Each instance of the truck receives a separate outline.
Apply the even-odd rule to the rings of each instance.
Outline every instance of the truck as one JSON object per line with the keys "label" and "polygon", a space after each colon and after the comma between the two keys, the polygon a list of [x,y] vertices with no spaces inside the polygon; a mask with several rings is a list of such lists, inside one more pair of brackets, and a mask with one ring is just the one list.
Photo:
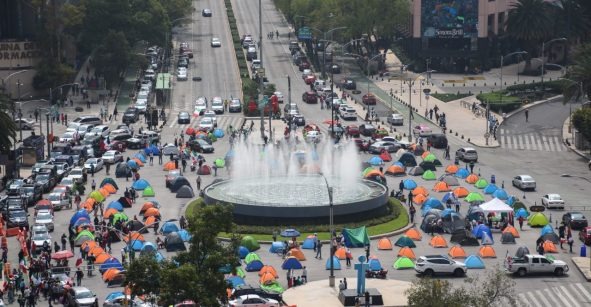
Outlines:
{"label": "truck", "polygon": [[514,257],[508,256],[505,261],[504,264],[505,271],[518,275],[519,277],[523,277],[529,274],[555,274],[556,276],[560,276],[569,271],[568,265],[563,261],[550,259],[544,256],[540,255],[527,254],[520,257]]}

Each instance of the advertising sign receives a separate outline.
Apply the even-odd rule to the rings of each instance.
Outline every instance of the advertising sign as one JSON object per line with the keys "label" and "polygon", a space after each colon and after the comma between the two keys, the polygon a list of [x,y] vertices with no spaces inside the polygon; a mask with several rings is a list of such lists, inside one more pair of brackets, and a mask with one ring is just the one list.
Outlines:
{"label": "advertising sign", "polygon": [[477,36],[478,32],[478,0],[422,0],[421,16],[422,36],[432,38],[469,38]]}
{"label": "advertising sign", "polygon": [[312,32],[310,28],[308,27],[301,27],[298,31],[298,38],[301,40],[307,40],[312,39]]}
{"label": "advertising sign", "polygon": [[33,67],[40,58],[40,51],[35,43],[30,41],[0,41],[0,69],[16,69]]}

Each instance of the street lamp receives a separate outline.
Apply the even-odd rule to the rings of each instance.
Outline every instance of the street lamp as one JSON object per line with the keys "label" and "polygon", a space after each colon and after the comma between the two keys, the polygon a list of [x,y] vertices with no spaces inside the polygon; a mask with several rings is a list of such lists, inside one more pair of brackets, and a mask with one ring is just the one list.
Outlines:
{"label": "street lamp", "polygon": [[542,45],[542,55],[541,53],[542,61],[541,81],[542,89],[542,91],[545,92],[544,84],[545,64],[545,45],[548,44],[548,45],[554,42],[561,41],[567,41],[567,39],[563,37],[559,38],[556,38],[552,39],[547,42],[543,42]]}
{"label": "street lamp", "polygon": [[329,199],[329,222],[330,242],[329,246],[330,250],[330,267],[329,286],[334,288],[335,284],[334,267],[333,257],[334,253],[333,242],[334,239],[333,234],[334,233],[333,226],[333,187],[330,186],[327,179],[321,172],[319,175],[323,178],[326,185]]}
{"label": "street lamp", "polygon": [[[370,91],[370,65],[371,61],[379,57],[384,57],[384,54],[381,54],[381,53],[367,60],[367,92],[369,95]],[[356,57],[362,57],[361,55],[352,53],[346,53],[345,55]]]}
{"label": "street lamp", "polygon": [[[6,83],[12,76],[29,71],[30,70],[22,70],[15,72],[2,79],[2,86],[3,92],[6,92],[6,88],[5,85]],[[9,96],[12,97],[12,95]]]}
{"label": "street lamp", "polygon": [[[360,38],[358,39],[354,39],[347,43],[341,46],[341,54],[344,56],[346,54],[345,51],[345,47],[352,44],[357,41],[365,40],[364,38]],[[344,58],[343,56],[341,59],[341,67],[344,67]]]}
{"label": "street lamp", "polygon": [[310,27],[310,29],[323,33],[323,58],[321,71],[321,75],[322,79],[325,79],[326,77],[325,71],[326,49],[328,45],[326,42],[327,42],[327,34],[332,34],[334,31],[346,29],[348,28],[343,26],[344,27],[338,27],[330,29],[327,31],[322,31],[312,27]]}

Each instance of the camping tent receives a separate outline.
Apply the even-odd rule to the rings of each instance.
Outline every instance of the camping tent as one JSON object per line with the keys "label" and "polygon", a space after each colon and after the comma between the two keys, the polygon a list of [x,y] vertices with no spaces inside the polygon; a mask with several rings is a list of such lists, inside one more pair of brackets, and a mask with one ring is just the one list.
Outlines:
{"label": "camping tent", "polygon": [[434,185],[433,190],[436,192],[445,192],[450,191],[450,188],[448,184],[442,181],[439,181]]}
{"label": "camping tent", "polygon": [[494,242],[491,235],[490,237],[489,234],[487,232],[483,232],[482,235],[481,244],[484,245],[493,245],[494,243]]}
{"label": "camping tent", "polygon": [[434,209],[444,210],[444,207],[440,200],[434,197],[429,197],[423,204],[423,206],[428,206]]}
{"label": "camping tent", "polygon": [[468,175],[465,179],[466,182],[470,184],[475,184],[479,179],[479,177],[475,174],[471,173],[473,174]]}
{"label": "camping tent", "polygon": [[111,184],[115,189],[119,189],[118,186],[113,178],[107,177],[101,181],[100,188],[101,186],[101,188],[108,184]]}
{"label": "camping tent", "polygon": [[440,217],[436,215],[432,214],[426,214],[421,223],[420,229],[427,233],[443,231],[443,230],[438,228],[437,225],[434,224]]}
{"label": "camping tent", "polygon": [[554,230],[551,224],[550,224],[543,226],[540,232],[541,237],[542,236],[549,233],[554,233]]}
{"label": "camping tent", "polygon": [[406,236],[401,236],[396,242],[394,246],[415,248],[416,246],[413,240],[410,238]]}
{"label": "camping tent", "polygon": [[404,189],[407,190],[414,190],[417,186],[416,182],[414,180],[410,179],[405,179],[403,182]]}
{"label": "camping tent", "polygon": [[116,178],[131,177],[132,175],[132,173],[131,169],[127,164],[123,162],[119,162],[116,167],[115,173],[116,177]]}
{"label": "camping tent", "polygon": [[242,285],[245,285],[244,279],[239,276],[231,276],[226,279],[226,280],[231,286],[234,289]]}
{"label": "camping tent", "polygon": [[434,172],[430,170],[427,170],[427,171],[423,173],[422,178],[425,180],[435,180],[436,178],[436,176]]}
{"label": "camping tent", "polygon": [[144,197],[151,197],[155,196],[155,192],[153,188],[150,185],[143,190],[142,195]]}
{"label": "camping tent", "polygon": [[482,259],[478,256],[474,255],[471,255],[467,257],[464,262],[465,264],[468,269],[484,269],[485,267],[485,265]]}
{"label": "camping tent", "polygon": [[446,183],[447,185],[451,187],[452,186],[459,186],[459,182],[457,178],[453,176],[449,175],[447,175],[440,177],[440,179],[441,181]]}
{"label": "camping tent", "polygon": [[406,257],[398,257],[396,261],[394,262],[393,267],[398,270],[405,269],[410,269],[414,268],[414,262],[410,259]]}
{"label": "camping tent", "polygon": [[513,208],[508,205],[501,200],[497,198],[493,198],[493,199],[480,205],[479,207],[486,213],[492,212],[505,213],[513,212]]}
{"label": "camping tent", "polygon": [[312,235],[308,237],[303,241],[303,242],[301,246],[302,249],[314,249],[314,236]]}
{"label": "camping tent", "polygon": [[519,208],[515,213],[515,217],[517,218],[521,217],[526,218],[528,218],[529,214],[529,212],[524,208]]}
{"label": "camping tent", "polygon": [[481,178],[473,185],[479,189],[483,189],[488,185],[488,181],[487,183],[486,179]]}
{"label": "camping tent", "polygon": [[463,231],[458,231],[452,234],[450,241],[454,243],[459,244],[462,246],[479,246],[480,244],[476,238],[470,231],[466,230],[461,230]]}
{"label": "camping tent", "polygon": [[540,212],[537,212],[533,214],[528,218],[528,222],[531,227],[542,227],[548,224],[549,224],[549,222],[547,218],[544,214]]}
{"label": "camping tent", "polygon": [[458,187],[453,190],[453,194],[454,194],[456,198],[462,198],[468,196],[470,192],[464,187]]}
{"label": "camping tent", "polygon": [[174,193],[178,191],[182,186],[186,185],[190,187],[191,186],[187,178],[186,178],[182,176],[178,176],[180,177],[176,177],[170,184],[169,187],[170,191]]}
{"label": "camping tent", "polygon": [[529,249],[525,246],[520,246],[517,250],[515,254],[515,258],[516,257],[520,258],[530,253]]}
{"label": "camping tent", "polygon": [[363,247],[370,244],[369,237],[365,225],[357,228],[344,228],[342,232],[344,240],[345,246],[350,247]]}
{"label": "camping tent", "polygon": [[560,243],[560,239],[558,235],[555,233],[548,233],[539,237],[537,241],[550,241],[556,244],[558,244]]}
{"label": "camping tent", "polygon": [[386,175],[397,176],[402,176],[406,175],[404,168],[398,165],[390,165],[392,166],[388,167],[385,173]]}
{"label": "camping tent", "polygon": [[245,270],[248,272],[252,272],[259,271],[263,266],[263,264],[261,260],[254,260],[247,264]]}
{"label": "camping tent", "polygon": [[429,193],[426,188],[422,186],[418,186],[412,190],[412,195],[415,196],[419,195],[428,196],[429,194]]}
{"label": "camping tent", "polygon": [[341,260],[345,260],[346,258],[346,249],[344,247],[340,247],[339,249],[338,247],[334,253],[334,257],[335,256]]}
{"label": "camping tent", "polygon": [[250,251],[255,251],[259,249],[260,247],[259,243],[258,242],[254,237],[250,236],[245,236],[242,238],[241,245],[245,247]]}
{"label": "camping tent", "polygon": [[287,257],[284,261],[282,265],[282,269],[287,270],[302,269],[302,266],[299,260],[298,261],[296,257]]}
{"label": "camping tent", "polygon": [[436,166],[434,162],[423,161],[418,165],[425,170],[437,171],[436,170]]}
{"label": "camping tent", "polygon": [[471,192],[466,196],[465,201],[471,203],[480,203],[484,202],[484,198],[480,193],[476,192]]}
{"label": "camping tent", "polygon": [[277,242],[272,242],[271,247],[270,245],[269,252],[272,253],[277,253],[283,251],[286,247],[284,243],[279,241],[275,241]]}
{"label": "camping tent", "polygon": [[548,240],[545,240],[543,244],[543,248],[545,253],[556,253],[558,252],[556,247],[555,245],[552,241]]}
{"label": "camping tent", "polygon": [[502,232],[502,233],[506,233],[507,232],[511,233],[514,238],[518,238],[520,237],[519,233],[516,229],[516,228],[511,225],[508,225]]}
{"label": "camping tent", "polygon": [[490,183],[484,188],[483,192],[486,194],[492,194],[499,188],[494,184]]}
{"label": "camping tent", "polygon": [[486,232],[489,237],[492,237],[492,233],[489,227],[483,224],[480,224],[478,225],[472,229],[472,232],[476,238],[481,239],[482,239],[483,233]]}
{"label": "camping tent", "polygon": [[380,271],[382,268],[382,266],[379,260],[380,259],[374,258],[372,259],[370,259],[368,263],[369,265],[369,270],[374,271]]}
{"label": "camping tent", "polygon": [[469,174],[469,171],[465,168],[460,168],[455,174],[456,177],[463,179],[467,178]]}
{"label": "camping tent", "polygon": [[176,251],[182,251],[186,250],[185,244],[184,243],[180,235],[177,232],[173,232],[165,236],[165,245],[164,243],[167,252]]}
{"label": "camping tent", "polygon": [[398,161],[402,163],[405,167],[412,167],[417,166],[417,163],[415,157],[412,153],[408,153],[408,152],[401,155]]}
{"label": "camping tent", "polygon": [[516,244],[515,238],[511,232],[503,232],[501,236],[501,243],[504,244]]}
{"label": "camping tent", "polygon": [[445,209],[442,213],[443,230],[447,233],[453,234],[456,231],[465,229],[465,223],[464,218],[462,218],[459,214],[454,211],[451,211],[451,209]]}
{"label": "camping tent", "polygon": [[452,258],[466,258],[466,256],[467,256],[465,251],[461,246],[457,245],[451,247],[448,253],[448,255]]}
{"label": "camping tent", "polygon": [[149,186],[150,186],[149,182],[147,180],[143,179],[138,179],[140,180],[136,180],[132,185],[132,187],[136,190],[143,190]]}
{"label": "camping tent", "polygon": [[483,220],[485,219],[485,215],[483,210],[478,206],[471,206],[468,210],[466,217],[469,221],[476,221]]}
{"label": "camping tent", "polygon": [[197,174],[200,175],[210,175],[211,173],[211,167],[208,167],[210,166],[204,164],[197,170]]}
{"label": "camping tent", "polygon": [[486,246],[482,246],[479,251],[479,256],[482,258],[496,258],[496,253],[492,247],[493,246],[487,245]]}
{"label": "camping tent", "polygon": [[[335,270],[339,270],[341,269],[341,265],[339,260],[337,257],[333,256],[332,259],[332,263],[334,271]],[[329,270],[331,265],[331,260],[329,257],[326,262],[326,266],[325,266],[327,270]]]}
{"label": "camping tent", "polygon": [[176,198],[192,198],[195,196],[193,191],[191,187],[188,185],[184,185],[178,189],[176,193]]}
{"label": "camping tent", "polygon": [[302,251],[301,249],[297,248],[293,248],[291,249],[290,249],[287,255],[289,256],[293,256],[294,257],[300,261],[304,261],[306,260],[305,256]]}
{"label": "camping tent", "polygon": [[420,241],[422,238],[422,236],[419,231],[415,228],[409,228],[405,233],[405,235],[415,241]]}
{"label": "camping tent", "polygon": [[392,242],[387,238],[385,237],[381,239],[378,242],[377,247],[378,245],[378,250],[392,250],[393,248]]}
{"label": "camping tent", "polygon": [[399,251],[397,255],[399,257],[406,257],[412,259],[416,259],[416,256],[412,249],[409,247],[402,247]]}
{"label": "camping tent", "polygon": [[422,175],[424,173],[424,169],[422,167],[418,166],[414,166],[408,170],[408,175],[417,176]]}
{"label": "camping tent", "polygon": [[244,259],[249,253],[249,251],[246,247],[242,246],[239,246],[238,249],[238,254],[240,258],[240,259]]}
{"label": "camping tent", "polygon": [[168,221],[161,225],[160,232],[161,234],[166,235],[172,232],[177,232],[180,230],[178,226],[174,223],[170,221]]}
{"label": "camping tent", "polygon": [[430,245],[433,247],[438,248],[445,248],[448,246],[446,241],[443,236],[439,235],[435,235],[431,240],[429,244]]}
{"label": "camping tent", "polygon": [[456,165],[454,164],[450,164],[452,165],[448,165],[445,169],[445,172],[448,174],[455,174],[459,169],[460,168]]}
{"label": "camping tent", "polygon": [[83,230],[76,236],[75,241],[75,246],[81,246],[85,241],[94,240],[95,238],[95,236],[88,230]]}

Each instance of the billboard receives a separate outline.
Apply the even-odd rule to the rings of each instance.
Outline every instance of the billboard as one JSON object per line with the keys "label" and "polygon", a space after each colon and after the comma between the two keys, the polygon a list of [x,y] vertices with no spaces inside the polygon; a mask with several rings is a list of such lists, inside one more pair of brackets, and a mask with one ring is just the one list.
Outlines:
{"label": "billboard", "polygon": [[421,15],[421,20],[422,36],[430,38],[467,38],[476,37],[478,33],[478,0],[422,0]]}

